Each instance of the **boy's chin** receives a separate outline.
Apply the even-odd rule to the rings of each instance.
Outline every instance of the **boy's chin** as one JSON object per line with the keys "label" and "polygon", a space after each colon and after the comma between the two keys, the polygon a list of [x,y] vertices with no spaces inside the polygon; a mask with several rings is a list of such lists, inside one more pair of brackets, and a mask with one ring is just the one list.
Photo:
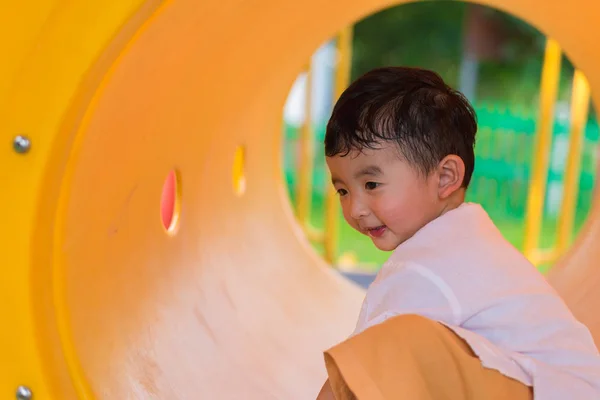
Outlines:
{"label": "boy's chin", "polygon": [[372,241],[375,246],[378,250],[385,251],[387,252],[395,250],[400,244],[395,240],[391,240],[388,238],[386,238],[387,240],[382,239],[378,240],[372,237]]}

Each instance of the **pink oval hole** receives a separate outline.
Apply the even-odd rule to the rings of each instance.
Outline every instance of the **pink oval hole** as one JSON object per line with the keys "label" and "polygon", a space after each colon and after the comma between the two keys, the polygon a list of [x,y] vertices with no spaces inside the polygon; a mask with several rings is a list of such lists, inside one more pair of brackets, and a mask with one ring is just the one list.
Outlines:
{"label": "pink oval hole", "polygon": [[173,169],[167,176],[163,185],[161,200],[161,218],[163,226],[168,232],[172,231],[176,225],[178,205],[178,198],[177,177],[176,173]]}

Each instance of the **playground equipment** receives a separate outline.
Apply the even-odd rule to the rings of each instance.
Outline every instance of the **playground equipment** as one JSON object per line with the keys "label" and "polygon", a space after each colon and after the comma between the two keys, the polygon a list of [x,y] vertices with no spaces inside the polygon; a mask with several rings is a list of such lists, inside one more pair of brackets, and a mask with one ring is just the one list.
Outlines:
{"label": "playground equipment", "polygon": [[[588,123],[588,112],[590,99],[589,86],[586,77],[577,68],[573,74],[570,112],[567,118],[555,112],[562,59],[562,52],[556,40],[548,38],[542,71],[539,112],[494,104],[473,104],[478,115],[479,130],[476,149],[476,169],[466,200],[482,204],[499,225],[500,229],[507,228],[513,234],[507,238],[518,246],[533,263],[545,269],[567,251],[583,217],[588,214],[597,171],[592,153],[598,145],[598,126],[596,122]],[[285,124],[286,156],[294,160],[295,147],[299,148],[296,162],[285,162],[286,176],[296,199],[296,218],[317,250],[323,245],[322,253],[326,261],[336,268],[347,257],[338,253],[339,234],[335,223],[339,218],[339,205],[331,185],[323,154],[314,154],[316,146],[320,146],[325,132],[326,120],[316,124],[312,121],[311,68],[305,72],[307,78],[303,85],[306,96],[304,107],[304,121],[299,128]],[[348,26],[336,39],[339,61],[336,65],[335,99],[347,84],[351,54],[348,44],[352,28]],[[315,197],[315,211],[323,214],[324,229],[320,230],[311,223],[311,200]],[[552,242],[547,234],[542,238],[542,226],[550,221],[556,224],[556,238]],[[524,220],[521,239],[513,236],[519,219]],[[319,203],[324,203],[325,207],[317,208]],[[562,147],[566,144],[567,150],[563,153]]]}
{"label": "playground equipment", "polygon": [[[311,122],[311,70],[310,62],[306,72],[305,94],[306,92],[304,122],[301,128],[300,147],[299,157],[300,161],[297,188],[297,219],[311,241],[321,243],[324,249],[323,256],[328,263],[334,265],[337,260],[338,222],[337,216],[339,211],[338,198],[332,185],[327,185],[325,193],[325,226],[321,232],[310,225],[310,212],[311,208],[314,161],[315,134]],[[337,60],[335,70],[333,97],[338,98],[349,83],[351,66],[352,26],[345,26],[336,36]]]}
{"label": "playground equipment", "polygon": [[[0,117],[3,228],[0,240],[3,255],[0,311],[5,323],[0,336],[0,394],[3,398],[36,399],[303,399],[315,396],[326,375],[320,352],[352,331],[363,292],[333,272],[310,248],[289,207],[280,173],[280,112],[291,81],[317,44],[369,13],[393,4],[387,1],[358,1],[335,2],[223,1],[217,2],[136,0],[79,2],[50,1],[5,3],[1,14]],[[594,51],[600,28],[596,22],[600,7],[596,1],[489,0],[483,3],[515,13],[558,41],[587,77],[594,97],[600,93],[600,56]],[[600,211],[596,206],[574,248],[552,271],[548,277],[600,344],[600,320],[596,311],[600,301],[597,239],[600,234]],[[166,189],[175,192],[171,218],[165,218],[160,206],[164,180],[173,172]]]}
{"label": "playground equipment", "polygon": [[576,196],[579,180],[580,158],[584,129],[587,119],[590,95],[588,81],[579,69],[574,72],[571,105],[571,128],[564,186],[564,197],[561,207],[561,212],[558,223],[558,234],[556,247],[550,251],[539,251],[539,237],[543,218],[544,200],[546,196],[546,187],[551,147],[553,118],[561,59],[562,54],[558,43],[550,38],[547,42],[542,79],[540,128],[536,138],[534,164],[528,196],[525,230],[524,254],[534,262],[554,261],[565,252],[571,243],[571,233],[573,229],[576,209]]}

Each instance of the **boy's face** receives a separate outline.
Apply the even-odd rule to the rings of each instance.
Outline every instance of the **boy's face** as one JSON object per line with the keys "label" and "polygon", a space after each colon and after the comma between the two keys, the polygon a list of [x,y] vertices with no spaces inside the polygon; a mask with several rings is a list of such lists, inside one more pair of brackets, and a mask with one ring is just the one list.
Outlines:
{"label": "boy's face", "polygon": [[327,158],[327,164],[332,176],[332,181],[339,195],[344,218],[353,228],[370,237],[377,248],[386,251],[391,251],[413,235],[422,227],[439,215],[441,211],[438,195],[438,180],[435,173],[427,177],[418,172],[400,157],[397,145],[389,143],[376,150],[365,149],[361,152],[354,151],[344,157],[336,156]]}

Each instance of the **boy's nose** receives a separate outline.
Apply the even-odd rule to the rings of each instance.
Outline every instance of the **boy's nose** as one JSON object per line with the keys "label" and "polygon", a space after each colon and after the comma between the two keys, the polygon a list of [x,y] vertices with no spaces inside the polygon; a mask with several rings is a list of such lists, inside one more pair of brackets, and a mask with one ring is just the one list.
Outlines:
{"label": "boy's nose", "polygon": [[354,200],[351,205],[350,212],[350,214],[352,218],[357,220],[369,215],[370,212],[368,208],[365,203],[360,201]]}

